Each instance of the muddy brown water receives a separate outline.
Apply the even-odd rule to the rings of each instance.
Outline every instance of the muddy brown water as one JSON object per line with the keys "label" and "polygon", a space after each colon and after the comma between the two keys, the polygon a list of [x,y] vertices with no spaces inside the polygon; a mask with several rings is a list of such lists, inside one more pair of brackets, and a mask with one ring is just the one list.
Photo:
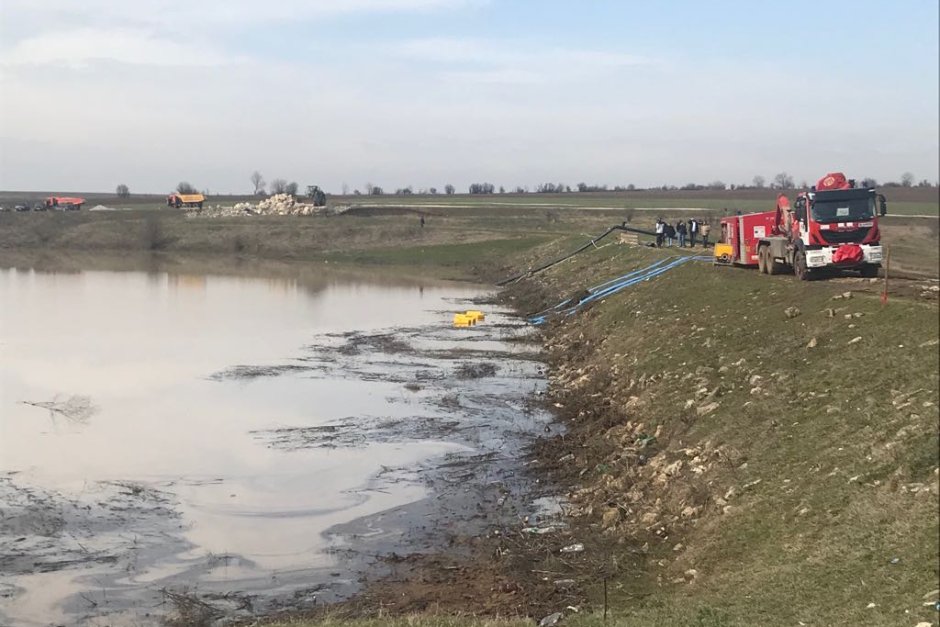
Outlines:
{"label": "muddy brown water", "polygon": [[186,594],[218,621],[333,601],[355,593],[367,564],[383,553],[431,550],[444,539],[432,531],[455,525],[467,532],[481,503],[503,508],[508,493],[524,491],[519,450],[550,425],[550,416],[532,404],[532,393],[544,387],[542,368],[522,338],[527,329],[512,316],[486,305],[487,321],[470,330],[451,328],[452,313],[491,295],[486,287],[298,265],[224,273],[180,262],[117,260],[88,270],[56,271],[56,264],[0,261],[0,624],[158,624]]}

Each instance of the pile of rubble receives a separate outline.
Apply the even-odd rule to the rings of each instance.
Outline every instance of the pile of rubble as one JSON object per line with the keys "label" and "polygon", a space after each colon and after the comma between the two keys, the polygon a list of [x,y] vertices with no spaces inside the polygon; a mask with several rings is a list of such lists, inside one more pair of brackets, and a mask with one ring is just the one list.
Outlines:
{"label": "pile of rubble", "polygon": [[317,216],[337,215],[346,211],[349,207],[343,206],[325,206],[317,207],[313,205],[299,202],[290,194],[276,194],[255,204],[248,202],[237,203],[233,206],[222,206],[218,205],[201,209],[195,208],[187,211],[187,217],[233,217],[259,215],[265,216],[270,215]]}

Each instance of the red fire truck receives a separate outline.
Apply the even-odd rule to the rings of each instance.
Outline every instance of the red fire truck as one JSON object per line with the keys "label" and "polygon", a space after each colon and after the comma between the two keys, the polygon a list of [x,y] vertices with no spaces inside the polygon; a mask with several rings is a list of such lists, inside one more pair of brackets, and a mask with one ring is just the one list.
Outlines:
{"label": "red fire truck", "polygon": [[798,195],[792,207],[784,194],[779,194],[775,211],[732,216],[721,219],[721,242],[715,246],[715,260],[718,264],[757,266],[761,273],[776,274],[791,270],[803,281],[820,275],[826,270],[856,269],[862,276],[875,277],[883,259],[877,215],[885,216],[887,210],[885,197],[873,189],[859,188],[841,173],[829,173],[809,190]]}
{"label": "red fire truck", "polygon": [[80,210],[85,202],[85,199],[76,197],[69,197],[53,196],[45,199],[42,205],[44,209],[65,210]]}

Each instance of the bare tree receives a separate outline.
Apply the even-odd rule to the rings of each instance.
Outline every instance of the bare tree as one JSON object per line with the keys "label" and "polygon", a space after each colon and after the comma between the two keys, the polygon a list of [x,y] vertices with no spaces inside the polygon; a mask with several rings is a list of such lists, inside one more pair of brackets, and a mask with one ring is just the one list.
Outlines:
{"label": "bare tree", "polygon": [[760,189],[764,188],[765,184],[765,178],[760,175],[755,175],[752,180],[753,187]]}
{"label": "bare tree", "polygon": [[176,186],[176,191],[181,194],[192,194],[197,193],[197,189],[193,185],[186,181],[182,181]]}
{"label": "bare tree", "polygon": [[368,195],[372,195],[375,187],[371,182],[367,182],[365,185],[365,193]]}
{"label": "bare tree", "polygon": [[451,184],[446,184],[444,190],[445,188],[445,193],[448,195],[453,195],[455,192],[455,187]]}
{"label": "bare tree", "polygon": [[794,185],[794,181],[792,176],[785,172],[781,172],[774,176],[774,184],[775,188],[780,189],[793,189]]}
{"label": "bare tree", "polygon": [[292,181],[292,182],[288,183],[285,188],[285,192],[291,195],[296,195],[298,190],[298,183]]}
{"label": "bare tree", "polygon": [[253,195],[263,195],[265,190],[265,182],[263,177],[261,173],[255,170],[251,175],[250,180],[254,188]]}
{"label": "bare tree", "polygon": [[284,179],[278,178],[271,181],[269,186],[271,194],[281,194],[286,193],[288,182]]}
{"label": "bare tree", "polygon": [[488,195],[494,193],[495,187],[492,183],[485,182],[483,183],[474,183],[470,184],[469,189],[469,194],[481,194]]}
{"label": "bare tree", "polygon": [[125,184],[119,184],[116,188],[116,195],[120,198],[128,198],[130,194],[128,186]]}
{"label": "bare tree", "polygon": [[909,172],[905,172],[901,178],[901,185],[904,187],[912,187],[915,179],[913,173]]}
{"label": "bare tree", "polygon": [[342,195],[344,195],[344,196],[349,194],[349,188],[348,184],[344,182],[341,187],[342,191]]}

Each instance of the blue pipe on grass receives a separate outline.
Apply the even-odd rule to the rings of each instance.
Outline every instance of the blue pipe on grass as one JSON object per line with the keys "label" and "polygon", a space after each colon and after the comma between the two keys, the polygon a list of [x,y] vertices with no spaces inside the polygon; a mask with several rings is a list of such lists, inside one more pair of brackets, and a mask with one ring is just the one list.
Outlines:
{"label": "blue pipe on grass", "polygon": [[561,302],[553,307],[531,316],[527,319],[530,324],[537,325],[544,324],[551,315],[573,315],[583,306],[616,293],[641,282],[647,281],[689,261],[710,261],[712,257],[702,256],[685,256],[677,258],[671,257],[660,260],[646,267],[605,282],[589,289],[589,295],[572,305],[570,299]]}

